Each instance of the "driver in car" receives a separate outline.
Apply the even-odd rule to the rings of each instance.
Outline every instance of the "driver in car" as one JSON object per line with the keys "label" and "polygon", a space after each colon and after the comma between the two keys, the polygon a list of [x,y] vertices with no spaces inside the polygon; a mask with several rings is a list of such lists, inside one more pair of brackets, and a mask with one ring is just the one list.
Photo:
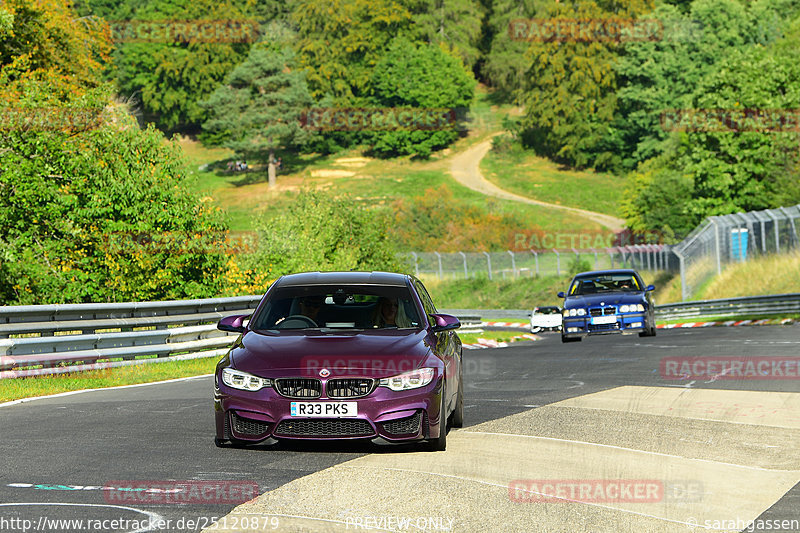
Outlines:
{"label": "driver in car", "polygon": [[324,296],[305,296],[300,300],[299,305],[300,314],[305,316],[317,322],[320,309],[324,301]]}

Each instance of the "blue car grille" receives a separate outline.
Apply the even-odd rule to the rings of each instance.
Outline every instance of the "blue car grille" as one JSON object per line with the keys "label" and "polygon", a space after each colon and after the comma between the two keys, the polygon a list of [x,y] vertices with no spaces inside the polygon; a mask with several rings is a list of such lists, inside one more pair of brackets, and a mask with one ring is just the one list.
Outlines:
{"label": "blue car grille", "polygon": [[326,392],[328,397],[333,398],[346,398],[350,399],[363,397],[368,395],[374,390],[376,382],[372,379],[364,378],[337,378],[328,380],[326,384]]}
{"label": "blue car grille", "polygon": [[404,418],[383,423],[383,427],[386,432],[395,435],[414,434],[419,432],[421,417],[420,412],[417,412],[416,414],[410,417]]}
{"label": "blue car grille", "polygon": [[284,420],[278,424],[275,434],[277,436],[287,436],[328,437],[343,437],[370,436],[374,434],[374,430],[368,421],[361,419],[304,419],[302,420]]}
{"label": "blue car grille", "polygon": [[602,307],[594,308],[590,308],[589,312],[591,316],[597,316],[612,315],[616,314],[616,308],[612,306],[601,308]]}
{"label": "blue car grille", "polygon": [[620,329],[617,322],[612,324],[589,324],[587,329],[591,332],[598,331],[611,331]]}
{"label": "blue car grille", "polygon": [[297,378],[279,378],[274,381],[277,392],[283,396],[288,398],[301,399],[318,398],[321,396],[322,386],[319,379]]}

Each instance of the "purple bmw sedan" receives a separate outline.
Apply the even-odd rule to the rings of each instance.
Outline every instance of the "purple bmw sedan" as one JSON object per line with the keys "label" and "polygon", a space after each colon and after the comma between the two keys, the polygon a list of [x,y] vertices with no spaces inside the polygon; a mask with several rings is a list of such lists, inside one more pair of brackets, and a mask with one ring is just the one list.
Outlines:
{"label": "purple bmw sedan", "polygon": [[395,443],[421,441],[431,451],[445,450],[447,428],[463,426],[462,346],[454,330],[461,326],[456,317],[438,313],[423,284],[413,276],[382,272],[313,272],[283,276],[271,285],[251,317],[245,315],[225,317],[217,324],[220,330],[242,333],[228,353],[217,365],[215,375],[216,444],[237,446],[279,439],[376,439]]}

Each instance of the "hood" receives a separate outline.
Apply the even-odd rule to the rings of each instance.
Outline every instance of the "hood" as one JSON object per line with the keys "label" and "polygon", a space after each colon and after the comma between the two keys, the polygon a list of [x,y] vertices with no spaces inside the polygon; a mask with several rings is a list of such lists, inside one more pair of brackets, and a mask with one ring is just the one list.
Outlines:
{"label": "hood", "polygon": [[609,292],[605,293],[577,296],[570,296],[565,299],[564,308],[593,307],[600,306],[602,301],[606,305],[612,305],[616,306],[630,304],[646,303],[645,297],[643,292]]}
{"label": "hood", "polygon": [[232,366],[237,369],[265,377],[320,377],[319,371],[326,368],[332,377],[369,377],[376,378],[387,377],[435,363],[438,359],[432,355],[425,330],[410,331],[384,330],[380,331],[336,332],[282,332],[278,334],[247,332],[231,353]]}

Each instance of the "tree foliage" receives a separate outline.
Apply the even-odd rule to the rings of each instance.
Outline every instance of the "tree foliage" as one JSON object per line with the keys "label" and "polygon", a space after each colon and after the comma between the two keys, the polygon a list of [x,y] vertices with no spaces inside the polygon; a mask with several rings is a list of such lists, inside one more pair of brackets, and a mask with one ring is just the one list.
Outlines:
{"label": "tree foliage", "polygon": [[302,190],[289,208],[277,218],[262,220],[257,224],[258,244],[256,252],[243,258],[242,264],[254,270],[269,271],[273,277],[294,272],[334,270],[377,270],[402,271],[406,267],[398,261],[393,241],[389,237],[388,230],[389,220],[387,213],[369,208],[347,196],[335,197],[321,191]]}
{"label": "tree foliage", "polygon": [[[0,140],[0,304],[33,304],[216,296],[226,257],[214,247],[193,250],[186,243],[197,241],[198,235],[224,240],[220,212],[191,192],[185,165],[176,145],[166,144],[161,133],[152,129],[141,131],[126,109],[114,102],[112,88],[101,80],[102,59],[109,46],[108,33],[88,31],[65,4],[41,2],[35,5],[13,6],[13,35],[0,63],[0,105],[3,109]],[[133,239],[134,235],[157,236],[166,233],[174,235],[168,246],[152,249]]]}
{"label": "tree foliage", "polygon": [[327,96],[331,97],[337,105],[350,105],[361,102],[368,96],[372,71],[379,61],[392,37],[408,33],[411,23],[411,13],[396,0],[331,0],[324,2],[317,0],[293,0],[291,18],[298,31],[298,39],[296,46],[300,66],[307,72],[307,79],[312,97],[319,100]]}
{"label": "tree foliage", "polygon": [[[584,39],[532,40],[524,58],[528,66],[520,100],[525,107],[523,139],[539,153],[576,168],[593,167],[601,170],[616,169],[619,165],[619,141],[610,127],[617,105],[615,63],[618,56],[619,41],[614,38],[594,38]],[[551,4],[547,10],[547,18],[587,21],[630,18],[650,10],[652,5],[649,0],[626,2],[579,0],[572,4]]]}
{"label": "tree foliage", "polygon": [[412,39],[433,44],[444,44],[453,54],[461,58],[465,65],[471,69],[476,66],[481,54],[479,48],[482,35],[482,29],[483,7],[478,0],[402,0],[411,14],[413,24],[409,35]]}
{"label": "tree foliage", "polygon": [[[427,109],[466,110],[472,101],[475,85],[471,72],[467,71],[459,59],[450,55],[435,45],[415,44],[404,38],[397,38],[391,44],[388,50],[373,72],[372,81],[373,93],[370,102],[378,106],[400,108],[407,107]],[[433,150],[444,147],[458,138],[457,126],[454,122],[440,129],[426,130],[423,126],[402,130],[375,133],[371,139],[372,147],[375,152],[385,155],[410,154],[427,157]]]}
{"label": "tree foliage", "polygon": [[[211,117],[204,125],[204,129],[213,136],[214,140],[242,155],[269,162],[271,168],[276,150],[301,144],[308,139],[309,133],[301,126],[300,117],[304,109],[310,106],[311,100],[305,81],[305,73],[294,68],[294,52],[289,48],[278,48],[260,44],[252,48],[246,61],[235,68],[225,81],[203,105],[209,110]],[[275,171],[271,169],[270,174],[272,184]]]}

